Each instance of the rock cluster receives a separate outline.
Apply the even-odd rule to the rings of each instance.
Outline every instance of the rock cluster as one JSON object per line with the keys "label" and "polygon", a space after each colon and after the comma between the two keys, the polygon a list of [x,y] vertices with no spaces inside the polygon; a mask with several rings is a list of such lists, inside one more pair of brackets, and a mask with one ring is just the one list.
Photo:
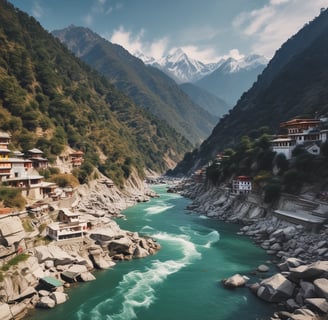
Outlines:
{"label": "rock cluster", "polygon": [[[243,225],[238,234],[250,237],[272,256],[280,271],[280,272],[258,283],[248,284],[244,276],[235,275],[223,281],[224,286],[230,288],[246,284],[259,298],[265,301],[278,304],[283,311],[276,312],[272,319],[311,320],[318,319],[317,315],[328,315],[328,230],[324,227],[317,233],[308,232],[303,226],[294,224],[281,220],[274,216],[270,215],[270,209],[262,202],[260,197],[255,195],[245,196],[237,196],[230,193],[228,189],[213,187],[206,188],[205,184],[192,184],[182,189],[181,194],[194,200],[188,208],[189,209],[211,217],[230,222],[239,223]],[[265,266],[259,266],[257,271],[264,272],[269,269]]]}
{"label": "rock cluster", "polygon": [[[11,217],[0,219],[0,254],[2,265],[22,250],[30,256],[26,261],[20,262],[5,273],[0,289],[0,319],[13,319],[25,312],[30,308],[52,308],[59,304],[63,303],[69,298],[63,289],[73,283],[91,281],[95,279],[91,271],[95,269],[107,269],[115,265],[116,260],[129,260],[135,258],[141,258],[157,252],[160,248],[159,244],[150,238],[140,237],[137,233],[121,230],[112,217],[124,217],[119,213],[123,209],[141,201],[147,201],[156,194],[142,187],[140,182],[135,179],[127,186],[131,192],[118,190],[109,179],[103,177],[79,188],[78,193],[73,199],[73,207],[80,210],[82,218],[89,222],[91,227],[87,231],[85,237],[74,240],[67,240],[34,247],[25,245],[26,235],[19,217]],[[58,203],[58,208],[63,207]]]}

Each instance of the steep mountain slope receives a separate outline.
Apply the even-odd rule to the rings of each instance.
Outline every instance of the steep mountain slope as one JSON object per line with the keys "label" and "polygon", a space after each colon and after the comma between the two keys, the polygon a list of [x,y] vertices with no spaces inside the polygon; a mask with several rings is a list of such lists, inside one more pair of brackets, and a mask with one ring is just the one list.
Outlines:
{"label": "steep mountain slope", "polygon": [[176,170],[185,172],[211,158],[218,152],[227,147],[235,145],[243,135],[251,135],[253,131],[263,126],[268,126],[272,132],[278,132],[279,123],[290,119],[296,116],[306,116],[315,117],[315,115],[326,116],[328,112],[328,10],[324,10],[318,17],[304,27],[280,48],[251,89],[241,97],[237,104],[226,117],[222,118],[211,135],[201,146],[199,150],[189,154]]}
{"label": "steep mountain slope", "polygon": [[255,81],[258,75],[262,72],[265,67],[267,62],[264,57],[256,55],[251,55],[239,60],[230,58],[223,62],[215,71],[195,82],[195,84],[203,88],[226,101],[229,105],[234,106],[237,101],[243,93],[249,89]]}
{"label": "steep mountain slope", "polygon": [[226,102],[215,95],[191,83],[184,83],[179,86],[189,97],[199,105],[210,113],[218,117],[218,118],[222,116],[227,113],[230,108]]}
{"label": "steep mountain slope", "polygon": [[145,167],[162,172],[181,158],[182,154],[192,146],[187,141],[164,123],[156,119],[147,112],[137,107],[104,78],[87,66],[49,33],[45,31],[35,19],[20,11],[4,0],[0,0],[0,130],[8,131],[12,134],[13,147],[25,151],[36,146],[44,151],[46,156],[51,160],[62,151],[67,144],[76,149],[81,149],[85,152],[87,161],[99,167],[101,171],[120,184],[130,173],[135,167],[141,175]]}
{"label": "steep mountain slope", "polygon": [[61,40],[71,50],[85,62],[96,69],[113,82],[114,85],[126,94],[138,105],[150,111],[157,117],[167,122],[190,141],[195,144],[199,143],[209,135],[215,124],[215,120],[210,114],[190,100],[190,99],[179,87],[174,81],[159,70],[150,66],[146,66],[141,60],[129,54],[123,47],[113,44],[86,28],[71,26],[65,29],[54,31],[53,34]]}

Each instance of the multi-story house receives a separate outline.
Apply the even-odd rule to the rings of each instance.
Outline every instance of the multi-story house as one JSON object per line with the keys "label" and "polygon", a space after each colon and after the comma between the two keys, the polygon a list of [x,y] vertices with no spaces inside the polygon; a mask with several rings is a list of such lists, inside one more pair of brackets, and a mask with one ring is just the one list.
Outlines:
{"label": "multi-story house", "polygon": [[293,119],[286,122],[281,123],[280,127],[287,130],[287,134],[283,135],[276,136],[276,138],[271,141],[272,148],[277,154],[281,153],[285,155],[287,159],[291,159],[293,150],[299,145],[303,145],[307,151],[315,155],[320,153],[320,144],[327,141],[327,130],[320,130],[321,121],[318,119]]}

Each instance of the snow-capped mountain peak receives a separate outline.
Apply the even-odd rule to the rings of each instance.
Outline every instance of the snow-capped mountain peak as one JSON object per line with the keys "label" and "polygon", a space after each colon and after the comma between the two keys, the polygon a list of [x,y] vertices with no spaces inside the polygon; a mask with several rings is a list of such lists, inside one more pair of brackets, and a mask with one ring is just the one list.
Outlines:
{"label": "snow-capped mountain peak", "polygon": [[192,58],[187,55],[181,48],[177,48],[166,56],[158,60],[146,56],[139,52],[134,54],[146,64],[151,65],[160,69],[174,79],[179,83],[190,82],[194,82],[213,72],[215,70],[219,68],[225,73],[234,73],[243,69],[250,70],[260,65],[266,65],[268,61],[265,57],[254,54],[253,55],[245,56],[240,59],[235,59],[231,57],[219,60],[217,63],[209,63],[207,64]]}

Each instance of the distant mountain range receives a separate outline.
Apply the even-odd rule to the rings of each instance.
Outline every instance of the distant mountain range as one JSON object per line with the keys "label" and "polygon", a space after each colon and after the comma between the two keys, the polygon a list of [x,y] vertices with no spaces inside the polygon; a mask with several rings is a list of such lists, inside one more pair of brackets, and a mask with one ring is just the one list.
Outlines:
{"label": "distant mountain range", "polygon": [[187,172],[196,166],[205,163],[226,148],[236,146],[242,136],[251,135],[259,131],[261,127],[267,126],[273,134],[278,131],[280,123],[289,120],[294,117],[327,117],[328,111],[328,9],[321,11],[320,15],[312,21],[304,26],[301,30],[282,45],[252,87],[242,95],[235,107],[223,118],[219,122],[208,139],[202,143],[198,151],[191,154],[177,167],[176,171]]}
{"label": "distant mountain range", "polygon": [[86,63],[97,70],[113,83],[119,90],[123,92],[133,100],[135,104],[149,111],[158,118],[163,120],[189,140],[192,144],[199,144],[209,135],[216,123],[218,118],[209,113],[198,105],[179,87],[177,83],[160,70],[151,66],[146,65],[138,58],[132,55],[122,47],[106,40],[89,29],[81,27],[71,26],[62,30],[57,30],[52,33],[56,37],[69,48],[72,52]]}
{"label": "distant mountain range", "polygon": [[268,61],[265,57],[253,54],[239,59],[229,58],[219,60],[217,63],[206,63],[190,58],[180,47],[170,54],[158,60],[144,55],[139,52],[135,54],[147,64],[151,65],[161,70],[174,79],[178,83],[183,83],[190,82],[210,92],[226,102],[228,105],[233,106],[245,90],[248,90],[256,79],[258,75],[262,72]]}

